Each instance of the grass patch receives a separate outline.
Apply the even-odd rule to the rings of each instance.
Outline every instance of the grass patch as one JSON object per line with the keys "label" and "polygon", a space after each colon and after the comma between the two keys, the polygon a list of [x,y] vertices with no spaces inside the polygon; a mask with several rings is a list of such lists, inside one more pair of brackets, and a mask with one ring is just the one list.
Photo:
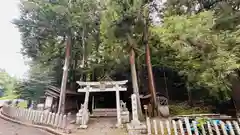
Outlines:
{"label": "grass patch", "polygon": [[27,108],[27,102],[25,100],[24,102],[20,102],[18,105],[19,108]]}
{"label": "grass patch", "polygon": [[[10,96],[1,97],[0,100],[13,100],[18,98],[18,96],[16,95],[8,95]],[[20,101],[18,105],[19,108],[27,108],[27,101]],[[13,103],[12,105],[14,105]]]}

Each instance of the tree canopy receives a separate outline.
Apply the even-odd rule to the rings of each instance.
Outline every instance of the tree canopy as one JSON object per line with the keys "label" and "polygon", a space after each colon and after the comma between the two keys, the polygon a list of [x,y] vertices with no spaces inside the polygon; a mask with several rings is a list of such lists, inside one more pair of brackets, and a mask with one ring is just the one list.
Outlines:
{"label": "tree canopy", "polygon": [[[224,92],[229,96],[228,92],[231,90],[232,86],[231,80],[239,77],[239,12],[239,4],[238,0],[223,1],[219,0],[208,0],[204,1],[194,0],[168,0],[159,7],[156,1],[129,0],[65,0],[52,0],[48,1],[30,0],[21,1],[21,18],[14,20],[14,24],[18,27],[22,35],[22,54],[31,58],[34,66],[31,67],[29,80],[22,84],[27,88],[22,93],[41,92],[44,86],[50,84],[60,86],[61,82],[62,70],[64,58],[66,37],[71,35],[72,46],[71,51],[71,59],[69,72],[68,83],[74,82],[80,79],[91,80],[100,80],[105,75],[111,75],[121,72],[128,72],[130,68],[129,61],[129,52],[131,48],[135,49],[138,77],[139,81],[147,81],[141,78],[142,72],[146,65],[144,58],[144,44],[143,35],[147,8],[150,8],[151,20],[149,24],[150,32],[148,39],[151,51],[152,63],[155,67],[167,67],[174,71],[178,72],[188,90],[199,89],[203,88],[208,90],[209,95],[217,97],[219,92]],[[153,14],[162,19],[160,24],[155,24]],[[38,89],[41,91],[34,91]]]}
{"label": "tree canopy", "polygon": [[[192,87],[192,88],[201,86],[211,90],[210,92],[215,92],[222,91],[231,90],[231,85],[229,82],[229,77],[234,75],[239,67],[239,58],[237,53],[233,53],[229,48],[228,40],[226,36],[227,32],[216,32],[211,30],[215,24],[213,13],[210,11],[206,11],[198,14],[189,16],[190,15],[173,16],[164,18],[164,23],[160,26],[152,27],[152,34],[158,39],[152,43],[157,48],[162,48],[168,52],[164,57],[168,57],[164,64],[178,70],[180,75],[182,75],[186,77],[188,87]],[[160,42],[162,44],[156,44]],[[169,55],[171,56],[169,60]]]}
{"label": "tree canopy", "polygon": [[0,70],[0,86],[3,90],[3,95],[6,96],[11,96],[13,95],[15,90],[16,90],[17,79],[9,75],[5,70],[1,69]]}

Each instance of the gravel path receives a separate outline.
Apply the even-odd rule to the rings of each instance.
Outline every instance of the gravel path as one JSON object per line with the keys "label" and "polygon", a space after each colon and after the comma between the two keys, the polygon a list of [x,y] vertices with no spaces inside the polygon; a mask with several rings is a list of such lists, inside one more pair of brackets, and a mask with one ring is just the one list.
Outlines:
{"label": "gravel path", "polygon": [[28,127],[21,125],[9,122],[0,118],[0,135],[52,135],[44,131],[36,129],[37,128]]}
{"label": "gravel path", "polygon": [[126,130],[124,129],[122,129],[114,128],[117,120],[115,119],[117,118],[91,118],[89,122],[88,127],[87,129],[77,129],[80,126],[75,127],[75,129],[73,128],[72,127],[73,133],[73,135],[128,135]]}

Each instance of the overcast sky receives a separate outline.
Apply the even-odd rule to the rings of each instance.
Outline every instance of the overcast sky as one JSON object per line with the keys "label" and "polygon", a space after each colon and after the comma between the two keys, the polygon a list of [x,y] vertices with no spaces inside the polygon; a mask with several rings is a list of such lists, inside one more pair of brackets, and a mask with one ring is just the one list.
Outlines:
{"label": "overcast sky", "polygon": [[24,63],[24,60],[20,52],[21,47],[20,34],[17,29],[11,22],[13,19],[18,17],[20,13],[19,12],[18,6],[19,0],[3,0],[0,6],[0,39],[1,37],[0,44],[0,68],[4,68],[7,72],[13,76],[22,77],[25,72],[26,72],[28,68],[27,67]]}

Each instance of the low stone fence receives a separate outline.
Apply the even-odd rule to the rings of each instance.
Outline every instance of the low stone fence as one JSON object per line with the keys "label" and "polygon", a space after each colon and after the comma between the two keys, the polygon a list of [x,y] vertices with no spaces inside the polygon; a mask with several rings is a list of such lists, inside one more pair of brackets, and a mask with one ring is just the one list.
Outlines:
{"label": "low stone fence", "polygon": [[43,111],[28,109],[19,108],[7,105],[3,105],[2,110],[2,112],[4,115],[9,117],[23,122],[27,122],[32,124],[45,126],[60,130],[64,132],[67,130],[67,115],[59,114]]}
{"label": "low stone fence", "polygon": [[206,119],[205,120],[201,119],[190,120],[186,117],[183,118],[178,120],[171,120],[153,119],[152,119],[148,117],[146,119],[147,130],[147,134],[150,135],[240,135],[240,130],[239,123],[240,119],[231,121],[227,121],[223,122],[222,120],[218,120]]}

